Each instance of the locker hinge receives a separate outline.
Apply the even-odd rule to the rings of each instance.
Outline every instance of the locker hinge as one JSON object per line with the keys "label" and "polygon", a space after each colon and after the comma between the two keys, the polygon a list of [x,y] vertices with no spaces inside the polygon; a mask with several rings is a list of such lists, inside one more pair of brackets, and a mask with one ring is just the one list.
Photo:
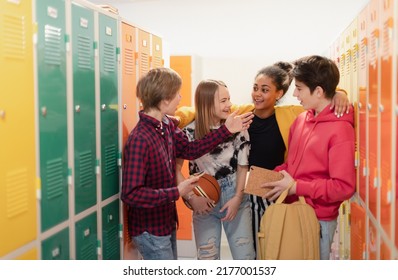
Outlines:
{"label": "locker hinge", "polygon": [[66,51],[69,52],[70,50],[70,38],[69,34],[65,34],[65,39],[64,37],[66,46]]}
{"label": "locker hinge", "polygon": [[35,22],[33,24],[33,45],[35,45],[36,47],[38,40],[38,24],[39,23]]}
{"label": "locker hinge", "polygon": [[68,185],[71,186],[72,184],[72,168],[68,168],[68,176],[67,181],[68,179]]}
{"label": "locker hinge", "polygon": [[101,241],[99,240],[97,240],[97,255],[101,255],[102,254],[101,245]]}
{"label": "locker hinge", "polygon": [[97,175],[100,174],[100,161],[98,158],[96,161],[95,172]]}
{"label": "locker hinge", "polygon": [[118,152],[118,156],[117,161],[118,166],[121,167],[122,163],[122,153],[120,152]]}
{"label": "locker hinge", "polygon": [[41,200],[41,179],[42,178],[38,177],[36,179],[36,196],[38,200]]}
{"label": "locker hinge", "polygon": [[93,42],[94,56],[97,57],[98,57],[98,42],[96,41]]}
{"label": "locker hinge", "polygon": [[119,238],[122,239],[123,237],[123,224],[119,224]]}

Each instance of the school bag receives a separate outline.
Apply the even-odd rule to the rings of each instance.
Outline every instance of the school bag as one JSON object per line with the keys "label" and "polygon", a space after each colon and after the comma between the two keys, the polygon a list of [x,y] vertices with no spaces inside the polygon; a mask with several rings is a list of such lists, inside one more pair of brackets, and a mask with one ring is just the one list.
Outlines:
{"label": "school bag", "polygon": [[288,193],[288,188],[280,196],[274,204],[268,206],[260,221],[260,230],[257,237],[259,246],[257,254],[257,259],[266,260],[293,260],[297,259],[304,260],[315,260],[320,258],[319,246],[320,234],[320,225],[313,208],[305,202],[304,196],[300,196],[298,201],[291,204],[283,203]]}

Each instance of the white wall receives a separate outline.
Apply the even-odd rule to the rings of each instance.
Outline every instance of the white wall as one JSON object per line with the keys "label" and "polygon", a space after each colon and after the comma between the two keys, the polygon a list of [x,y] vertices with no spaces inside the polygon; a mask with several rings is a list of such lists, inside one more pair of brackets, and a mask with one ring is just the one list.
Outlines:
{"label": "white wall", "polygon": [[[276,60],[253,58],[240,58],[237,57],[233,58],[202,58],[203,68],[203,78],[209,78],[221,80],[225,82],[230,90],[231,100],[234,103],[251,103],[251,91],[254,79],[259,69],[272,64],[278,60]],[[293,82],[282,103],[288,104],[297,103],[296,99],[292,95],[291,91],[294,87]]]}
{"label": "white wall", "polygon": [[[192,55],[202,61],[194,66],[202,69],[194,69],[194,84],[200,80],[200,73],[206,78],[220,79],[226,82],[230,90],[232,100],[237,103],[243,103],[250,102],[250,91],[255,74],[261,68],[280,60],[290,61],[306,55],[317,54],[324,55],[337,36],[348,26],[370,0],[302,0],[298,1],[288,0],[89,0],[97,4],[109,4],[119,9],[120,15],[139,27],[159,36],[167,43],[167,51],[164,58],[167,64],[167,55]],[[284,103],[296,103],[295,98],[291,97],[292,84]]]}

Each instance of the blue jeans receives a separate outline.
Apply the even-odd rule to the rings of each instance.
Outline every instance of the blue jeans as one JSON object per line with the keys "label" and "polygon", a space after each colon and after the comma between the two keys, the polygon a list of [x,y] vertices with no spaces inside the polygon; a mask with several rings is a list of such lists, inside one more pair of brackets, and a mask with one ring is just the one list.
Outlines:
{"label": "blue jeans", "polygon": [[330,259],[331,247],[336,229],[337,225],[337,219],[330,221],[319,221],[320,225],[321,236],[320,237],[320,259],[323,260],[328,260]]}
{"label": "blue jeans", "polygon": [[177,260],[177,252],[176,231],[173,231],[171,235],[163,236],[156,236],[149,233],[145,231],[140,235],[131,237],[132,238],[144,260]]}
{"label": "blue jeans", "polygon": [[233,221],[221,222],[221,219],[225,216],[226,211],[220,213],[220,210],[226,202],[228,202],[235,194],[236,180],[236,176],[232,175],[222,179],[218,180],[221,188],[221,197],[215,208],[207,215],[193,214],[193,222],[196,245],[197,249],[198,259],[203,260],[207,260],[220,259],[220,253],[221,231],[223,226],[227,238],[233,259],[238,260],[252,260],[255,258],[254,245],[251,224],[251,213],[248,195],[243,198],[236,216]]}

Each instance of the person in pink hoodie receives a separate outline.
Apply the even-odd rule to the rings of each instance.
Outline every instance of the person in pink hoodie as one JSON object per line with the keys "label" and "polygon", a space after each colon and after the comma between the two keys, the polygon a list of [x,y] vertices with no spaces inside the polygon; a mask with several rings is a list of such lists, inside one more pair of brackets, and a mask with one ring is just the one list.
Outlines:
{"label": "person in pink hoodie", "polygon": [[270,183],[263,183],[262,187],[273,188],[264,198],[275,200],[284,190],[289,188],[289,195],[285,201],[290,202],[296,201],[298,196],[304,196],[307,203],[313,207],[321,226],[320,241],[320,259],[329,259],[333,238],[337,225],[340,204],[351,197],[355,191],[355,168],[354,164],[355,144],[354,115],[352,110],[337,119],[330,107],[331,101],[335,93],[335,89],[339,82],[339,70],[333,61],[325,57],[313,55],[296,61],[293,71],[293,76],[295,80],[295,89],[293,94],[307,111],[300,114],[290,128],[288,154],[285,163],[276,167],[275,171],[279,171],[285,176],[282,180]]}

